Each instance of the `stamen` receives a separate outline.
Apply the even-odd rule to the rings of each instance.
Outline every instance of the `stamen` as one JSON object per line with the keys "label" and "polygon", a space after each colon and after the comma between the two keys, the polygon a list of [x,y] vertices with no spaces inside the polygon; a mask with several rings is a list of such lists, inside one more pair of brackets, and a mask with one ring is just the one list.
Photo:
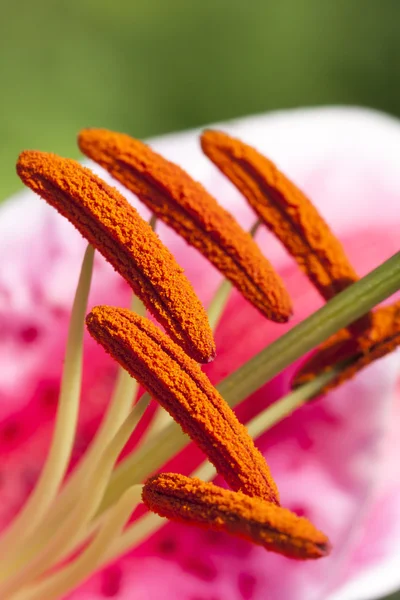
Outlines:
{"label": "stamen", "polygon": [[74,224],[81,234],[89,240],[127,281],[137,295],[173,338],[191,357],[200,362],[208,362],[215,357],[215,344],[205,311],[180,267],[170,252],[161,242],[150,226],[145,222],[123,196],[77,162],[37,151],[26,151],[20,155],[17,165],[17,171],[24,183],[46,200]]}
{"label": "stamen", "polygon": [[[271,161],[246,144],[220,131],[204,131],[201,137],[201,146],[207,156],[243,194],[264,224],[276,235],[319,291],[325,300],[328,300],[359,279],[349,261],[340,242],[332,232],[313,204],[292,182],[283,175]],[[358,327],[366,328],[369,324],[368,317],[364,317]]]}
{"label": "stamen", "polygon": [[324,393],[340,385],[345,381],[350,379],[373,362],[385,356],[394,350],[400,343],[400,301],[392,305],[381,308],[372,313],[372,326],[367,335],[353,338],[348,330],[342,330],[327,340],[318,350],[301,368],[296,374],[292,383],[294,388],[314,379],[320,373],[330,373],[338,363],[345,361],[349,366],[338,371],[338,375],[324,387],[320,393]]}
{"label": "stamen", "polygon": [[[399,252],[359,281],[333,298],[328,303],[253,357],[246,363],[219,383],[216,389],[232,408],[248,397],[296,360],[322,343],[340,329],[344,328],[400,289],[400,252]],[[127,456],[115,469],[101,506],[100,513],[109,506],[133,483],[141,481],[157,470],[188,443],[175,423],[171,423],[167,428],[160,432],[158,440],[151,440],[149,444],[140,448],[134,455]]]}
{"label": "stamen", "polygon": [[223,209],[201,184],[196,182],[182,169],[154,152],[145,144],[126,135],[99,129],[86,129],[80,133],[78,141],[81,151],[98,163],[135,194],[161,219],[169,225],[189,243],[195,247],[215,265],[265,317],[278,322],[286,322],[290,316],[292,311],[290,299],[280,278],[249,235],[245,232],[228,212]]}
{"label": "stamen", "polygon": [[211,384],[198,365],[192,360],[173,342],[149,321],[127,310],[108,307],[97,307],[87,316],[87,324],[90,334],[165,408],[182,428],[206,454],[233,489],[242,491],[251,496],[257,496],[278,504],[278,491],[263,457],[257,449],[244,427],[239,422],[233,412]]}
{"label": "stamen", "polygon": [[147,507],[159,515],[177,521],[228,533],[243,538],[272,551],[297,559],[319,558],[328,555],[331,546],[326,536],[320,532],[307,520],[294,514],[286,509],[258,498],[251,498],[240,492],[233,492],[200,480],[173,473],[163,473],[148,480],[143,489],[142,498]]}
{"label": "stamen", "polygon": [[126,491],[109,513],[94,539],[78,558],[31,588],[29,587],[13,598],[19,600],[57,600],[74,589],[95,571],[111,546],[113,541],[119,537],[132,512],[140,500],[141,486],[134,486]]}
{"label": "stamen", "polygon": [[[302,386],[268,407],[258,415],[248,422],[246,426],[250,435],[255,438],[264,433],[310,399],[317,395],[330,379],[335,375],[334,370],[328,374],[318,375],[313,381]],[[117,559],[157,531],[164,523],[162,519],[154,513],[148,513],[141,517],[126,529],[122,535],[113,543],[104,560],[104,564]],[[210,482],[216,475],[215,468],[206,460],[192,472],[191,476]],[[159,444],[163,445],[164,439]]]}

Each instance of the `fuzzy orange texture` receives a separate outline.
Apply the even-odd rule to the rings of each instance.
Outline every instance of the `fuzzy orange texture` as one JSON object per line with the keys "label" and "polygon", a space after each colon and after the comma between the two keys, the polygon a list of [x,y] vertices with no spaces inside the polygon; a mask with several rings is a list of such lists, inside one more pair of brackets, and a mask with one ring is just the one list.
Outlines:
{"label": "fuzzy orange texture", "polygon": [[318,373],[327,372],[340,362],[349,362],[348,366],[340,370],[339,375],[324,388],[323,393],[336,387],[355,376],[360,371],[376,360],[392,352],[400,343],[400,301],[392,305],[383,307],[372,313],[372,325],[368,332],[358,337],[353,337],[347,329],[343,329],[333,336],[320,346],[318,350],[300,369],[296,374],[292,382],[292,387],[297,387],[315,378]]}
{"label": "fuzzy orange texture", "polygon": [[231,409],[210,382],[197,363],[191,359],[167,336],[162,332],[149,320],[124,309],[103,306],[94,308],[87,317],[87,325],[89,332],[104,348],[118,362],[167,410],[184,431],[197,443],[227,482],[235,490],[240,490],[250,496],[257,496],[274,503],[279,503],[278,491],[264,458],[255,446],[245,427],[240,423]]}
{"label": "fuzzy orange texture", "polygon": [[242,229],[232,215],[223,209],[201,184],[195,181],[182,169],[151,150],[147,145],[124,134],[120,134],[101,129],[85,129],[79,134],[78,143],[83,153],[98,163],[133,193],[162,220],[168,224],[190,244],[196,248],[267,318],[277,322],[286,322],[292,313],[291,301],[283,283],[250,235]]}
{"label": "fuzzy orange texture", "polygon": [[173,256],[150,227],[120,193],[75,161],[59,157],[55,155],[36,151],[25,151],[20,155],[17,165],[17,172],[24,183],[43,198],[69,220],[80,232],[112,265],[126,280],[148,309],[190,356],[200,362],[210,362],[215,356],[215,344],[206,313],[187,278]]}
{"label": "fuzzy orange texture", "polygon": [[[324,299],[328,300],[359,279],[346,255],[342,245],[312,203],[273,163],[250,146],[220,131],[206,130],[201,137],[201,145],[205,154],[234,185],[238,188],[262,221],[278,238],[318,290]],[[349,328],[355,331],[366,330],[370,324],[370,315],[365,315]]]}
{"label": "fuzzy orange texture", "polygon": [[297,516],[289,510],[255,497],[249,497],[240,492],[234,492],[200,480],[173,473],[164,473],[152,477],[145,483],[142,494],[143,501],[148,508],[161,516],[172,520],[228,533],[245,539],[272,551],[297,559],[314,559],[326,556],[331,548],[326,536],[315,528],[307,519]]}

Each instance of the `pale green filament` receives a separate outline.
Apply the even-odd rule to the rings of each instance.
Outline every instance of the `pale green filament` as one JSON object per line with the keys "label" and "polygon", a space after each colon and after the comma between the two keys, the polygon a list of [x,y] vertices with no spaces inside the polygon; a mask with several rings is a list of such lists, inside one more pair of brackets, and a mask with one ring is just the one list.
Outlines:
{"label": "pale green filament", "polygon": [[[82,459],[61,491],[60,495],[44,521],[47,530],[52,531],[74,503],[81,492],[82,484],[91,472],[98,459],[99,455],[104,449],[130,412],[138,387],[138,383],[121,366],[118,370],[117,379],[108,409],[92,442]],[[139,298],[133,296],[131,309],[144,317],[146,310]],[[44,532],[39,532],[40,539],[44,542]]]}
{"label": "pale green filament", "polygon": [[132,410],[106,448],[99,454],[91,472],[87,474],[87,480],[83,482],[80,497],[80,502],[76,502],[73,510],[69,513],[60,526],[53,534],[50,541],[43,550],[36,553],[33,560],[23,568],[18,570],[15,576],[11,576],[11,568],[9,568],[9,576],[4,584],[0,586],[0,597],[7,597],[56,564],[75,547],[85,532],[87,526],[96,511],[101,500],[115,462],[143,414],[148,405],[148,398],[143,396]]}
{"label": "pale green filament", "polygon": [[[232,284],[226,279],[224,279],[219,286],[207,310],[208,317],[210,325],[213,331],[215,331],[219,323],[227,304],[232,287]],[[253,237],[256,235],[257,231],[262,222],[257,219],[248,233]]]}
{"label": "pale green filament", "polygon": [[50,507],[57,493],[66,472],[70,458],[75,436],[79,405],[82,373],[83,340],[84,324],[92,273],[94,251],[92,247],[88,246],[84,257],[73,306],[66,348],[66,352],[54,433],[48,456],[35,488],[21,511],[1,538],[0,547],[1,554],[6,556],[20,545],[22,540],[38,526]]}
{"label": "pale green filament", "polygon": [[398,253],[364,277],[334,297],[325,305],[287,333],[261,351],[244,365],[221,382],[216,388],[231,406],[235,406],[245,398],[253,393],[289,365],[323,342],[336,332],[355,321],[398,290],[400,286],[400,253]]}
{"label": "pale green filament", "polygon": [[77,559],[53,575],[49,576],[42,582],[32,587],[29,587],[13,598],[13,600],[57,600],[73,590],[98,568],[102,560],[106,555],[114,539],[119,537],[132,512],[140,501],[142,485],[129,488],[107,515],[104,523],[93,540]]}
{"label": "pale green filament", "polygon": [[217,327],[227,304],[232,289],[232,285],[229,280],[224,279],[219,286],[207,310],[208,317],[210,325],[213,331],[215,331]]}
{"label": "pale green filament", "polygon": [[161,432],[167,427],[174,422],[172,418],[166,410],[161,406],[157,405],[151,422],[147,429],[143,435],[140,441],[140,446],[145,446],[153,440],[157,441]]}

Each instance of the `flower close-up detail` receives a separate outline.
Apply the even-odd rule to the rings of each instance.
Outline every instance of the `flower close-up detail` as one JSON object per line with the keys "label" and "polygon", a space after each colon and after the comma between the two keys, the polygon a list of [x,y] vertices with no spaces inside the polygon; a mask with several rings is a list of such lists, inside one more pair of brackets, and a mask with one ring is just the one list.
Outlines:
{"label": "flower close-up detail", "polygon": [[143,142],[123,133],[87,128],[78,133],[77,144],[85,156],[81,163],[49,153],[53,148],[22,150],[15,167],[26,188],[0,207],[0,454],[0,598],[7,600],[133,598],[151,600],[375,600],[400,586],[397,564],[400,557],[400,471],[396,457],[399,405],[400,277],[398,230],[400,123],[387,116],[361,109],[329,108],[281,112],[238,120]]}

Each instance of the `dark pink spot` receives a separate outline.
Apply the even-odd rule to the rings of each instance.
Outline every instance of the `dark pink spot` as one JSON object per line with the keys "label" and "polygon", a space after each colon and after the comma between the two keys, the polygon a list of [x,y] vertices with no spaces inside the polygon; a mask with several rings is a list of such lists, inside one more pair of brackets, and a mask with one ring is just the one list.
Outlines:
{"label": "dark pink spot", "polygon": [[122,568],[118,565],[114,565],[103,571],[101,578],[101,594],[105,597],[115,597],[119,592],[121,588],[122,580]]}
{"label": "dark pink spot", "polygon": [[55,383],[49,382],[46,384],[44,384],[44,389],[40,391],[40,403],[47,409],[55,409],[58,402],[59,394],[59,386]]}
{"label": "dark pink spot", "polygon": [[304,506],[300,505],[296,505],[290,508],[290,510],[294,513],[300,517],[304,517],[307,516],[307,510]]}
{"label": "dark pink spot", "polygon": [[1,296],[4,300],[8,300],[11,298],[11,294],[9,290],[5,287],[4,286],[0,286],[0,298]]}
{"label": "dark pink spot", "polygon": [[217,545],[224,544],[225,540],[225,539],[219,532],[211,530],[205,530],[204,535],[206,542],[207,543],[211,545]]}
{"label": "dark pink spot", "polygon": [[39,475],[39,471],[36,469],[27,467],[23,472],[22,475],[22,479],[24,484],[26,497],[27,496],[32,492],[32,491],[37,481]]}
{"label": "dark pink spot", "polygon": [[254,576],[249,573],[239,573],[238,580],[238,588],[240,593],[243,600],[251,600],[253,597],[257,580]]}
{"label": "dark pink spot", "polygon": [[92,439],[93,435],[86,435],[86,431],[78,431],[75,438],[72,455],[71,459],[74,463],[81,458],[81,457],[86,451]]}
{"label": "dark pink spot", "polygon": [[55,305],[51,309],[51,311],[54,317],[58,320],[60,320],[67,317],[68,313],[68,312],[64,307]]}
{"label": "dark pink spot", "polygon": [[27,326],[21,329],[20,334],[22,341],[29,344],[34,342],[35,341],[36,341],[39,336],[39,330],[36,326],[32,325],[31,326]]}
{"label": "dark pink spot", "polygon": [[171,537],[167,537],[160,541],[158,545],[158,549],[161,554],[168,555],[174,554],[177,550],[177,545],[176,540],[175,540]]}
{"label": "dark pink spot", "polygon": [[8,420],[2,427],[1,432],[1,437],[4,442],[10,444],[14,443],[18,438],[20,434],[20,426],[18,422],[13,419]]}
{"label": "dark pink spot", "polygon": [[186,570],[200,579],[208,582],[212,581],[216,579],[218,573],[216,567],[212,563],[208,561],[206,562],[196,557],[191,557],[182,565]]}
{"label": "dark pink spot", "polygon": [[204,540],[205,543],[213,547],[213,552],[218,554],[222,553],[242,558],[247,557],[251,552],[254,546],[247,541],[232,537],[223,533],[210,530],[203,532]]}
{"label": "dark pink spot", "polygon": [[220,600],[219,597],[215,596],[203,597],[205,596],[196,596],[198,595],[190,597],[190,600]]}
{"label": "dark pink spot", "polygon": [[299,445],[303,450],[307,451],[311,449],[314,445],[314,442],[310,436],[303,430],[302,431],[298,430],[297,440],[299,444]]}

